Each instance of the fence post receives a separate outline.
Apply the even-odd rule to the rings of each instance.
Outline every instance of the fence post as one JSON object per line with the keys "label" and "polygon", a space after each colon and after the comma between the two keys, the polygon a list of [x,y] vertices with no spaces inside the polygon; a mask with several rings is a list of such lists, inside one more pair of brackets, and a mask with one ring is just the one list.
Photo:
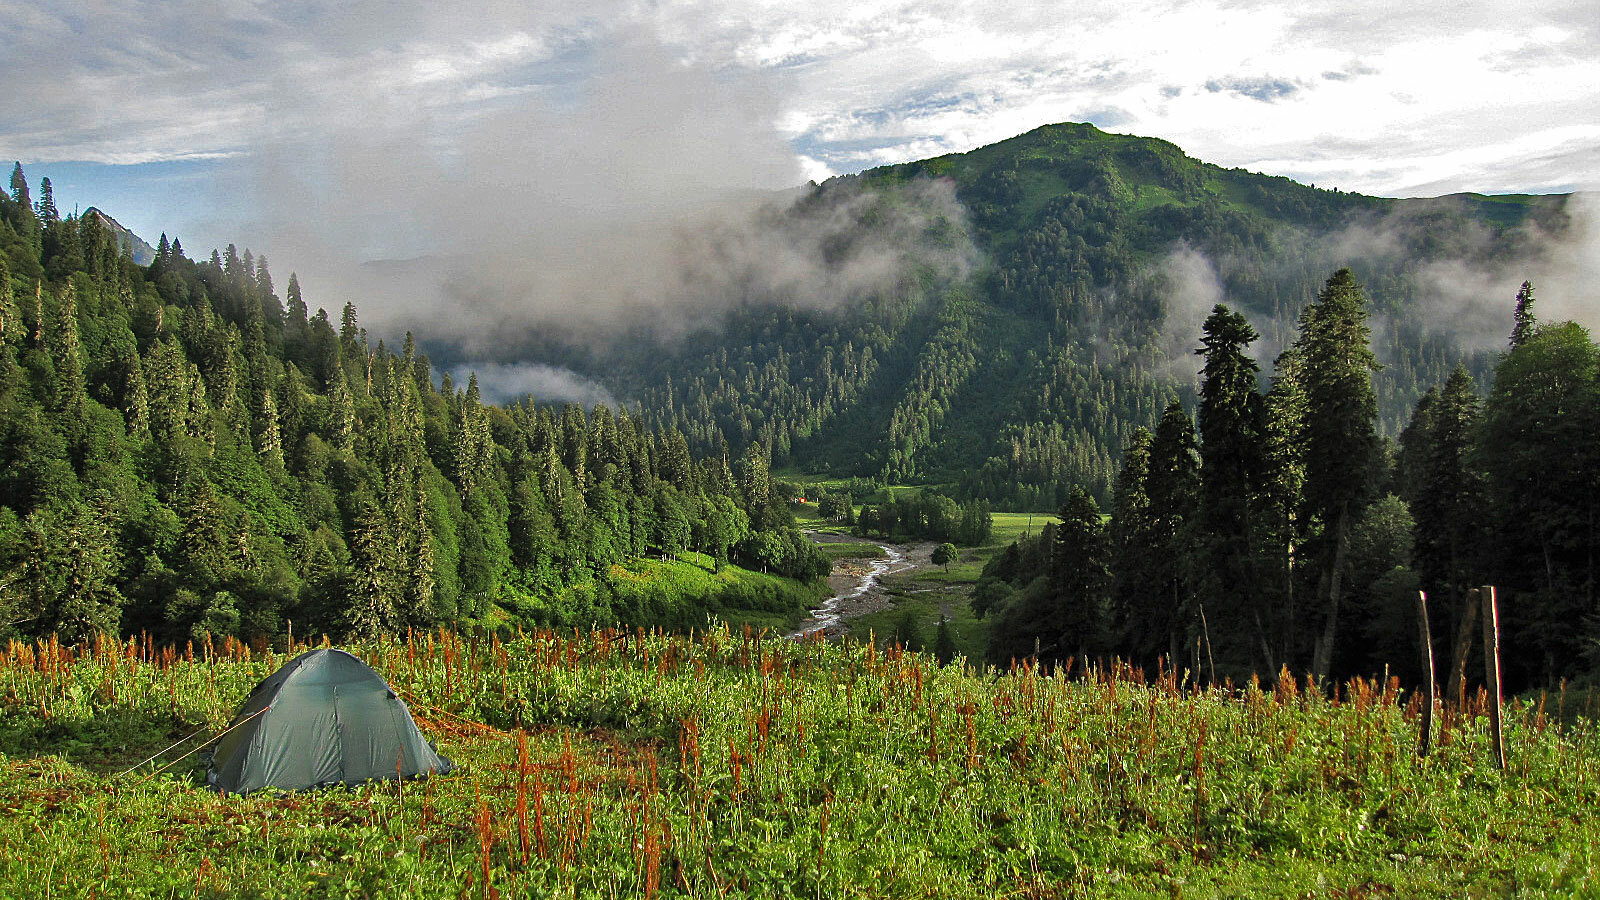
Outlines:
{"label": "fence post", "polygon": [[1498,620],[1495,587],[1485,586],[1479,591],[1483,607],[1485,666],[1490,705],[1491,726],[1497,762],[1502,773],[1508,768],[1503,728],[1501,684],[1500,677]]}
{"label": "fence post", "polygon": [[1423,704],[1418,753],[1419,757],[1426,757],[1430,752],[1433,717],[1436,700],[1435,695],[1435,678],[1434,661],[1426,593],[1418,590],[1418,603],[1420,638],[1425,672],[1425,680],[1423,692]]}

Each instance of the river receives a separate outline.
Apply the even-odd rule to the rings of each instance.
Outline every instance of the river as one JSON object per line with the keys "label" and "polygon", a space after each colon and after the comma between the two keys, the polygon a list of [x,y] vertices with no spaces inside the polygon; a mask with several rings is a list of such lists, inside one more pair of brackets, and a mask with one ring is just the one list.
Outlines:
{"label": "river", "polygon": [[878,586],[882,577],[915,568],[915,563],[910,562],[904,549],[894,545],[871,541],[885,551],[885,557],[868,561],[867,570],[855,578],[855,582],[850,588],[836,593],[811,612],[811,616],[795,631],[786,636],[792,639],[803,639],[820,631],[827,635],[836,635],[841,633],[847,605],[862,598],[869,592]]}

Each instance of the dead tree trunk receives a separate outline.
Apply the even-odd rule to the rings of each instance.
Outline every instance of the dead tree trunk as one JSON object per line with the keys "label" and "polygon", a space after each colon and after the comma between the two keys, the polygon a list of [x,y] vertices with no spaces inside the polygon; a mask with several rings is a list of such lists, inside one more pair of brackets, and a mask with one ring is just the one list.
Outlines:
{"label": "dead tree trunk", "polygon": [[1489,697],[1489,708],[1493,741],[1499,769],[1503,772],[1507,769],[1507,759],[1502,717],[1502,698],[1500,681],[1498,620],[1495,587],[1483,586],[1479,592],[1483,608],[1485,671]]}
{"label": "dead tree trunk", "polygon": [[1418,591],[1419,628],[1424,671],[1423,703],[1418,753],[1419,757],[1425,757],[1430,753],[1433,716],[1436,702],[1434,660],[1426,596],[1425,592]]}

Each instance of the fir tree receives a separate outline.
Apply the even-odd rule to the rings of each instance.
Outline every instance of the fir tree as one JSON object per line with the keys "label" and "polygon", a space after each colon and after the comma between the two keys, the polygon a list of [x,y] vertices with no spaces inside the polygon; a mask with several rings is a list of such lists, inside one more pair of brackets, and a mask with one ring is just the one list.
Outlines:
{"label": "fir tree", "polygon": [[1314,303],[1305,310],[1295,346],[1302,356],[1306,403],[1305,427],[1306,465],[1305,495],[1308,508],[1321,526],[1321,579],[1324,589],[1321,629],[1314,643],[1311,671],[1321,679],[1329,675],[1335,651],[1343,601],[1350,530],[1373,493],[1379,447],[1375,428],[1377,409],[1371,374],[1378,367],[1371,350],[1365,295],[1349,269],[1340,269],[1328,281]]}
{"label": "fir tree", "polygon": [[1109,579],[1100,511],[1092,496],[1080,487],[1070,494],[1059,514],[1061,521],[1056,530],[1051,571],[1051,585],[1057,610],[1051,621],[1046,623],[1046,634],[1053,635],[1059,656],[1076,655],[1081,660],[1105,650],[1105,590]]}
{"label": "fir tree", "polygon": [[[1202,348],[1196,352],[1204,356],[1198,415],[1201,456],[1202,512],[1206,560],[1204,587],[1216,633],[1230,643],[1225,658],[1244,663],[1256,646],[1267,647],[1263,614],[1253,563],[1255,537],[1252,520],[1259,493],[1263,447],[1264,405],[1257,388],[1257,365],[1243,350],[1259,336],[1243,316],[1219,304],[1203,325]],[[1271,653],[1258,662],[1271,672]]]}
{"label": "fir tree", "polygon": [[1144,607],[1136,615],[1141,625],[1133,646],[1143,660],[1165,653],[1174,664],[1182,647],[1187,645],[1190,632],[1198,627],[1193,573],[1201,486],[1194,423],[1176,400],[1166,407],[1152,440],[1146,490],[1150,506],[1151,579],[1161,589],[1144,597]]}
{"label": "fir tree", "polygon": [[1538,323],[1533,311],[1534,301],[1533,289],[1530,282],[1524,280],[1516,296],[1513,318],[1514,323],[1509,342],[1512,350],[1525,344],[1533,335]]}
{"label": "fir tree", "polygon": [[28,183],[20,162],[15,162],[10,178],[10,194],[12,201],[25,209],[31,209],[32,203]]}

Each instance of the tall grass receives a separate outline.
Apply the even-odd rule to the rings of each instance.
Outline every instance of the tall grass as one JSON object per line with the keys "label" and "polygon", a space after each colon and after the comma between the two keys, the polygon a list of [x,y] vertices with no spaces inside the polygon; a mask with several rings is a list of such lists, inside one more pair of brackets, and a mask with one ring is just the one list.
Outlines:
{"label": "tall grass", "polygon": [[1594,891],[1600,828],[1600,735],[1590,718],[1547,715],[1563,698],[1513,705],[1507,716],[1512,771],[1496,772],[1479,703],[1444,714],[1431,757],[1416,759],[1417,702],[1392,682],[1320,686],[1285,675],[1272,687],[1200,688],[1174,672],[1146,676],[1123,668],[979,671],[865,644],[788,643],[722,627],[685,637],[638,630],[538,631],[476,640],[441,632],[354,646],[394,687],[463,773],[407,785],[391,781],[311,793],[220,796],[199,788],[192,759],[150,778],[157,762],[121,776],[121,769],[199,727],[220,729],[249,689],[290,655],[233,643],[173,649],[138,640],[81,647],[10,644],[0,664],[0,896],[119,897],[855,896],[1444,895]]}

